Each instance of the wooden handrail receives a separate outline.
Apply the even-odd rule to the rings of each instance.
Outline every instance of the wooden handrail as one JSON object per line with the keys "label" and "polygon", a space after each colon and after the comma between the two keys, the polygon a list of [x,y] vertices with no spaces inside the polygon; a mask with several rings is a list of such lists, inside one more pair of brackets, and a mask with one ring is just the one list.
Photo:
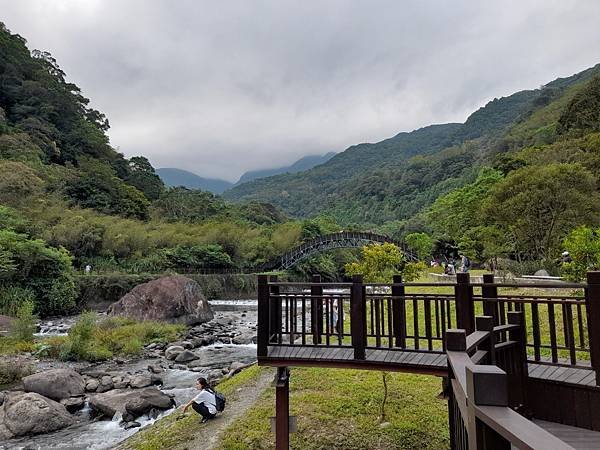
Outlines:
{"label": "wooden handrail", "polygon": [[488,406],[482,406],[474,405],[476,417],[520,450],[574,450],[574,448],[539,426],[508,407]]}
{"label": "wooden handrail", "polygon": [[[485,358],[481,351],[476,352],[475,361],[468,355],[469,343],[481,343],[492,334],[488,332],[477,331],[468,336],[464,335],[464,330],[450,330],[451,339],[446,343],[450,349],[447,353],[449,367],[452,378],[450,385],[453,392],[452,397],[456,403],[466,427],[469,438],[469,449],[476,450],[480,448],[480,443],[486,440],[485,435],[491,430],[503,438],[507,443],[520,449],[531,450],[573,450],[573,448],[545,430],[507,406],[506,373],[495,366],[480,366],[476,364]],[[477,430],[482,422],[488,429]],[[485,386],[484,382],[491,379],[491,385]],[[477,378],[477,372],[481,372],[483,376]],[[463,346],[465,351],[455,350]],[[464,343],[461,344],[461,332]]]}

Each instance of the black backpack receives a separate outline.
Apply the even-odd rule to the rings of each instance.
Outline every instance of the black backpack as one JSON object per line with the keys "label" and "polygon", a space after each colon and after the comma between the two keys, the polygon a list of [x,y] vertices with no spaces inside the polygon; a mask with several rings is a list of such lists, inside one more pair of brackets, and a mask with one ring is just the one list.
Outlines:
{"label": "black backpack", "polygon": [[215,405],[216,409],[218,412],[222,412],[225,408],[226,400],[225,396],[221,393],[211,390],[215,398]]}
{"label": "black backpack", "polygon": [[465,267],[468,268],[471,266],[471,262],[469,258],[467,257],[465,257]]}

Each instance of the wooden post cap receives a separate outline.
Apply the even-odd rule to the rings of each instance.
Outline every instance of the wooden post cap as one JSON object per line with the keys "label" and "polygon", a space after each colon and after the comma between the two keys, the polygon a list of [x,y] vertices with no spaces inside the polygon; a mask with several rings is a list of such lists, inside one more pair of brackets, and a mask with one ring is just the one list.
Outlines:
{"label": "wooden post cap", "polygon": [[447,351],[466,351],[466,331],[463,329],[447,329],[445,334],[446,346]]}
{"label": "wooden post cap", "polygon": [[466,367],[467,396],[470,402],[479,406],[508,406],[508,388],[506,372],[494,365],[474,365]]}

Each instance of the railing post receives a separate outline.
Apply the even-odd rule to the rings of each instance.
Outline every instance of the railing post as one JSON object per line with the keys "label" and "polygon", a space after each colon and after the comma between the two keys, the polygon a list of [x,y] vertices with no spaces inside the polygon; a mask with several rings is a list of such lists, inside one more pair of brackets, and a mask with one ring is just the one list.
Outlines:
{"label": "railing post", "polygon": [[[497,286],[484,286],[490,284],[488,285],[494,284],[494,274],[483,274],[483,281],[484,285],[482,288],[482,298],[496,299],[498,294],[497,293]],[[494,321],[494,325],[499,325],[498,308],[497,302],[491,301],[487,301],[483,300],[483,312],[485,316],[492,316]]]}
{"label": "railing post", "polygon": [[494,318],[491,316],[478,316],[475,318],[476,330],[479,331],[485,331],[489,333],[489,338],[477,347],[488,352],[487,363],[493,365],[496,363],[495,346],[496,341],[494,331],[493,333],[494,323]]}
{"label": "railing post", "polygon": [[268,345],[270,332],[269,305],[269,294],[268,275],[258,275],[258,283],[257,296],[258,310],[257,317],[258,315],[257,338],[257,357],[266,357],[268,353]]}
{"label": "railing post", "polygon": [[402,283],[402,275],[394,275],[393,277],[392,294],[393,328],[395,340],[395,347],[406,348],[406,318],[405,295],[405,287],[401,285]]}
{"label": "railing post", "polygon": [[509,331],[509,339],[517,343],[515,351],[516,359],[513,366],[518,372],[510,376],[509,391],[509,396],[510,406],[522,409],[526,404],[526,399],[528,370],[527,355],[525,321],[523,312],[519,311],[509,311],[507,314],[507,323],[513,325],[519,325],[518,329]]}
{"label": "railing post", "polygon": [[495,365],[472,365],[466,367],[468,421],[467,425],[469,445],[469,450],[489,449],[498,450],[510,450],[512,444],[476,417],[476,406],[508,406],[507,383],[506,373]]}
{"label": "railing post", "polygon": [[274,382],[276,389],[276,419],[275,423],[276,441],[276,450],[289,450],[289,380],[290,372],[288,367],[278,367],[276,376]]}
{"label": "railing post", "polygon": [[[269,343],[276,342],[282,327],[282,307],[281,298],[279,297],[280,291],[279,286],[275,286],[269,285],[269,325],[270,329],[269,336]],[[278,279],[277,275],[269,275],[269,283],[276,283]]]}
{"label": "railing post", "polygon": [[591,364],[596,376],[596,385],[600,385],[600,271],[589,271],[587,275],[586,304],[588,330],[590,343],[590,352]]}
{"label": "railing post", "polygon": [[457,328],[464,329],[467,334],[471,334],[475,329],[473,294],[473,288],[470,284],[470,277],[469,273],[457,273],[457,283],[455,287],[456,318]]}
{"label": "railing post", "polygon": [[464,352],[466,351],[466,334],[465,330],[461,329],[447,329],[445,335],[446,349],[447,351]]}
{"label": "railing post", "polygon": [[365,290],[363,283],[363,275],[353,275],[352,279],[351,296],[351,325],[352,345],[354,349],[354,358],[360,360],[365,360],[366,335],[366,313]]}
{"label": "railing post", "polygon": [[313,336],[313,344],[319,344],[322,342],[323,326],[323,304],[322,302],[323,288],[321,284],[321,276],[316,274],[312,276],[311,295],[311,325]]}

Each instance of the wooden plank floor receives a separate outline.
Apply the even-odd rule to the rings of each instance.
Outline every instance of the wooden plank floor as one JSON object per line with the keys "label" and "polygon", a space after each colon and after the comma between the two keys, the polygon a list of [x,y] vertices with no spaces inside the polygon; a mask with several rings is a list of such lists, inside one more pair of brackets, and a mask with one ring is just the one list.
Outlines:
{"label": "wooden plank floor", "polygon": [[577,450],[600,450],[600,432],[580,428],[564,425],[557,423],[538,420],[534,420],[535,423],[547,431],[571,446]]}
{"label": "wooden plank floor", "polygon": [[565,383],[589,386],[596,386],[596,378],[595,373],[592,369],[548,365],[544,364],[539,364],[528,362],[528,372],[530,377],[558,382]]}
{"label": "wooden plank floor", "polygon": [[259,358],[259,363],[266,365],[305,365],[330,367],[367,368],[379,369],[384,368],[391,370],[412,372],[439,375],[444,375],[446,371],[446,355],[442,353],[436,353],[425,351],[410,351],[379,349],[366,349],[365,360],[354,360],[354,348],[345,346],[330,347],[296,346],[269,346],[267,358]]}
{"label": "wooden plank floor", "polygon": [[[313,346],[292,345],[288,346],[268,346],[268,356],[260,361],[263,365],[305,365],[331,367],[354,367],[379,369],[387,367],[391,370],[430,373],[443,376],[447,365],[445,354],[426,351],[412,351],[380,349],[366,349],[366,359],[361,361],[354,360],[354,349],[349,346]],[[557,366],[528,362],[529,377],[577,385],[596,386],[595,372],[589,368]]]}

